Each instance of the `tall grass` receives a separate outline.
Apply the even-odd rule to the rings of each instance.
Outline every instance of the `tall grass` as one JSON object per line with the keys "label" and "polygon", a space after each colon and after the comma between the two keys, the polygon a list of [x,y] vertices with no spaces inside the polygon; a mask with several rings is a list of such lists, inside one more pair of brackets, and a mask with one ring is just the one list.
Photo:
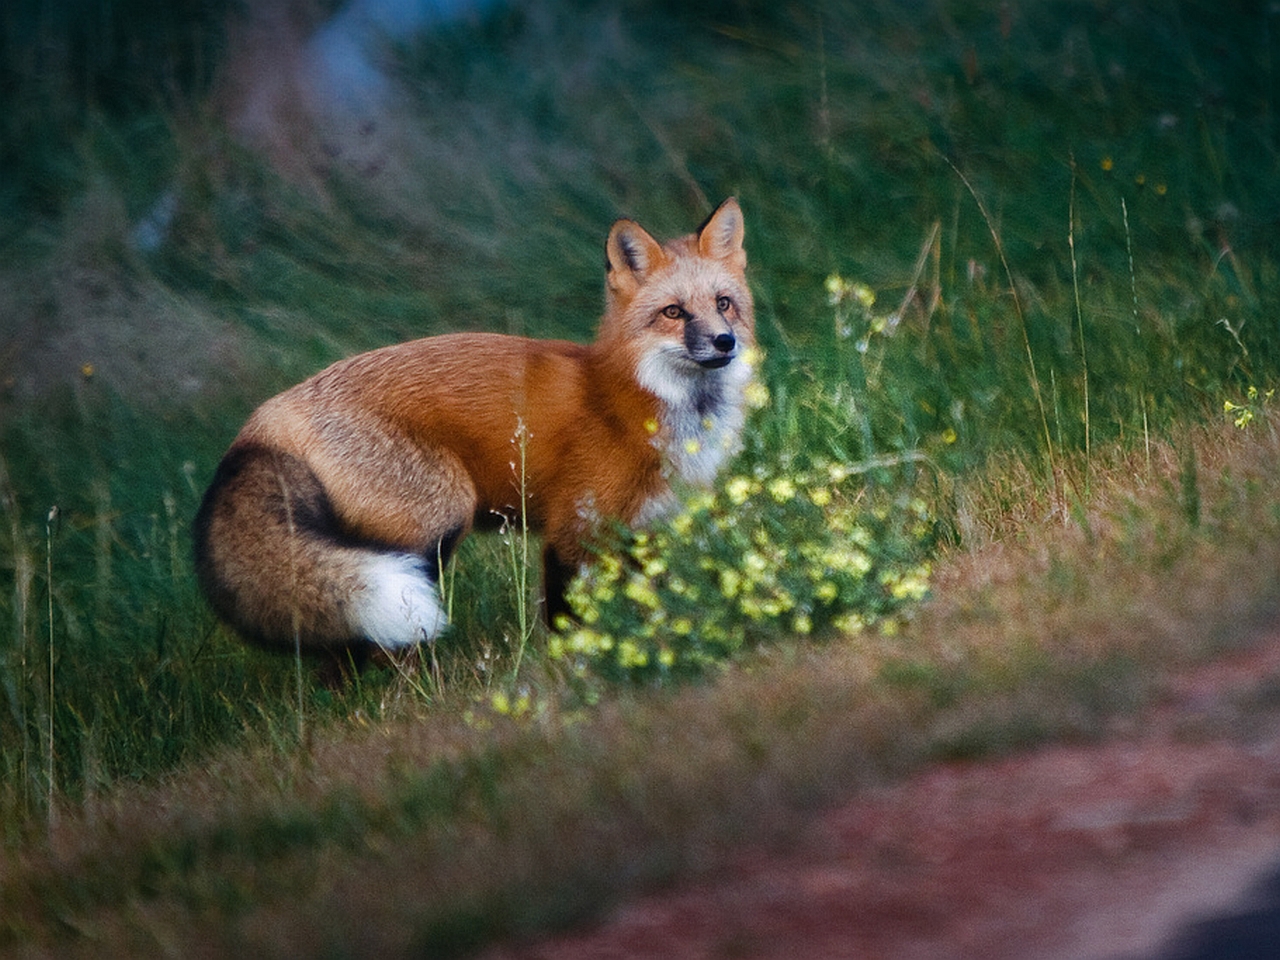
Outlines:
{"label": "tall grass", "polygon": [[[684,231],[724,195],[741,198],[771,404],[751,422],[740,467],[896,462],[907,470],[869,472],[869,484],[889,485],[965,475],[1006,458],[1037,464],[1025,480],[1057,492],[1100,445],[1178,442],[1185,423],[1275,378],[1280,351],[1277,316],[1275,89],[1256,83],[1273,14],[1192,3],[1154,12],[1050,2],[1009,7],[1010,19],[961,4],[830,4],[813,11],[743,0],[692,10],[676,3],[564,5],[548,0],[444,28],[398,50],[407,101],[398,120],[408,152],[388,175],[348,170],[323,152],[310,157],[324,189],[293,181],[227,136],[210,104],[207,69],[184,66],[177,97],[159,96],[153,61],[121,67],[156,97],[103,96],[104,62],[76,76],[10,57],[20,81],[1,92],[9,137],[0,201],[4,315],[3,390],[0,565],[13,584],[0,598],[12,634],[0,657],[0,820],[13,838],[54,809],[122,781],[145,779],[245,739],[293,745],[303,720],[387,714],[397,702],[395,673],[375,672],[337,695],[299,678],[296,666],[244,648],[214,622],[197,595],[189,565],[188,521],[227,441],[255,403],[342,355],[408,337],[467,327],[586,339],[601,308],[600,244],[614,216],[635,216],[660,235]],[[515,530],[507,544],[469,540],[451,570],[453,631],[432,650],[434,686],[466,699],[514,677],[555,685],[530,626],[528,542]],[[172,231],[148,254],[130,243],[132,228],[167,193],[176,197]],[[112,4],[113,31],[135,22],[149,50],[180,25]],[[829,276],[874,293],[869,305],[845,314],[828,300]],[[70,89],[76,109],[46,116],[33,92]],[[957,537],[973,529],[942,491],[933,506]],[[38,18],[39,28],[74,46],[82,28]],[[40,558],[49,504],[58,503],[62,528]],[[191,30],[217,50],[213,26],[193,19]]]}

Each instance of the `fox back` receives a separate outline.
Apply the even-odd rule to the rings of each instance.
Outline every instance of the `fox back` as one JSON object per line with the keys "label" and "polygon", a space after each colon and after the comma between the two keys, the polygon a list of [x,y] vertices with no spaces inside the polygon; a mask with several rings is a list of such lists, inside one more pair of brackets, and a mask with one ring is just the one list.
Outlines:
{"label": "fox back", "polygon": [[490,334],[450,334],[394,345],[341,361],[263,404],[249,419],[220,463],[195,521],[196,572],[214,611],[249,640],[268,645],[343,652],[406,647],[435,638],[446,624],[437,589],[440,567],[467,532],[524,517],[543,537],[545,612],[550,622],[567,610],[562,597],[569,578],[588,558],[591,533],[603,519],[639,525],[673,507],[672,480],[706,486],[739,443],[755,333],[740,207],[730,198],[695,233],[661,245],[632,220],[615,222],[606,241],[606,306],[594,344]]}

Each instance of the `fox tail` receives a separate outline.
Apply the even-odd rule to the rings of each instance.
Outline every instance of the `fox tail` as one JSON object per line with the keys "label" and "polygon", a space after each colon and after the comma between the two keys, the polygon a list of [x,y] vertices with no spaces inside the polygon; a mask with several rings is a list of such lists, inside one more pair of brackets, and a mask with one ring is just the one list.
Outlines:
{"label": "fox tail", "polygon": [[354,539],[343,530],[320,481],[301,459],[264,447],[234,447],[222,461],[197,515],[194,530],[196,573],[214,610],[233,627],[260,645],[279,647],[300,643],[304,649],[335,650],[370,643],[389,651],[431,641],[448,625],[438,592],[438,560]]}

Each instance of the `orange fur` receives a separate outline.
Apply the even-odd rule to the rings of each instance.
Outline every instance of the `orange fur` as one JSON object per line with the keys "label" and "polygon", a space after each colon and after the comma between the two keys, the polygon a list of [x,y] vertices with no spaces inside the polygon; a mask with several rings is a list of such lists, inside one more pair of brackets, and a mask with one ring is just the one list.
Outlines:
{"label": "orange fur", "polygon": [[563,612],[562,589],[572,570],[590,556],[584,543],[602,517],[636,524],[669,504],[671,475],[706,484],[735,444],[742,422],[742,391],[752,371],[741,353],[753,343],[753,306],[745,278],[741,210],[728,199],[694,235],[661,245],[630,220],[618,221],[608,235],[606,308],[596,341],[590,345],[479,333],[436,336],[384,348],[343,360],[261,405],[237,436],[207,493],[196,523],[197,571],[216,612],[248,637],[266,643],[338,648],[362,643],[392,648],[431,638],[444,627],[443,615],[431,600],[440,563],[470,528],[524,515],[543,536],[548,614]]}

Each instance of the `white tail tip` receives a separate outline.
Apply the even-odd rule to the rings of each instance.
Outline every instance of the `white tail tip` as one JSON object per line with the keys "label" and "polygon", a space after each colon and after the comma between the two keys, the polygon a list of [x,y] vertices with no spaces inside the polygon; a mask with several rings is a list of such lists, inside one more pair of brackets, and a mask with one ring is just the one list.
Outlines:
{"label": "white tail tip", "polygon": [[436,586],[429,577],[424,563],[420,558],[407,554],[377,554],[369,558],[363,571],[364,589],[352,602],[352,627],[363,636],[384,649],[393,650],[429,642],[441,633],[447,625],[447,618],[442,608]]}

